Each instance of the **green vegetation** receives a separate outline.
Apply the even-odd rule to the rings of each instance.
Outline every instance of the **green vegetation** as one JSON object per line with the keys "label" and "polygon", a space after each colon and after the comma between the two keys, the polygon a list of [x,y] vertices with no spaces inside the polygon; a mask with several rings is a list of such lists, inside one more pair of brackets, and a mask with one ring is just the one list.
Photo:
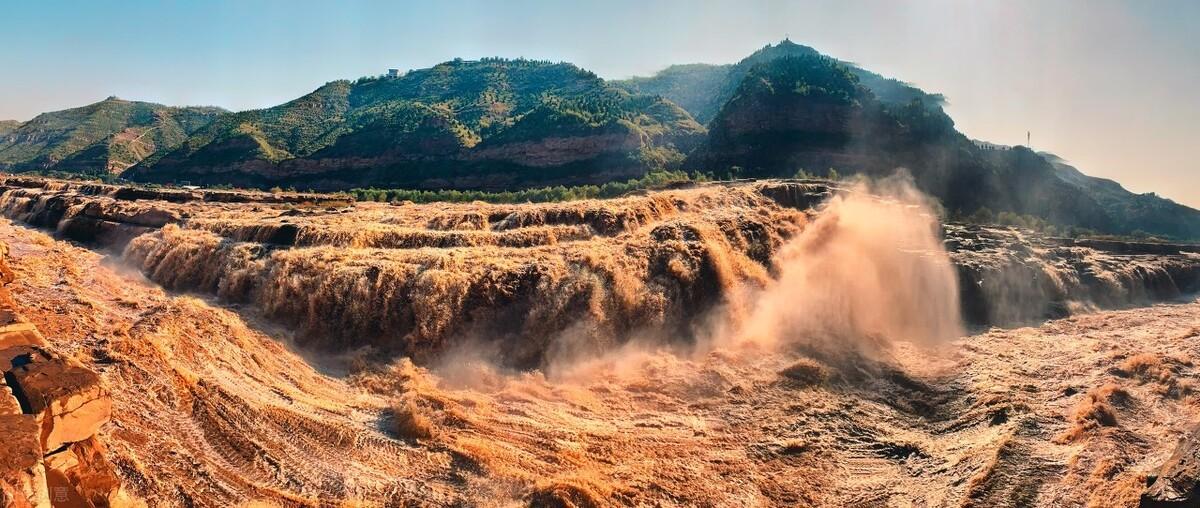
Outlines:
{"label": "green vegetation", "polygon": [[1010,211],[1004,211],[997,213],[986,207],[982,207],[969,214],[964,214],[960,211],[950,215],[948,220],[983,225],[1013,226],[1040,232],[1049,235],[1056,235],[1073,236],[1077,234],[1085,234],[1092,231],[1083,228],[1059,227],[1040,217],[1015,213]]}
{"label": "green vegetation", "polygon": [[188,135],[206,124],[223,111],[217,108],[187,107],[179,108],[150,103],[123,100],[112,97],[100,102],[83,107],[42,114],[23,124],[3,123],[0,131],[0,169],[15,171],[50,171],[101,174],[122,171],[158,150],[178,146]]}
{"label": "green vegetation", "polygon": [[1176,239],[1200,239],[1200,212],[1151,194],[1132,194],[1115,182],[1086,176],[1055,157],[1020,147],[981,146],[959,133],[942,107],[943,97],[822,55],[813,49],[786,40],[760,49],[734,65],[674,65],[653,76],[610,82],[568,63],[520,59],[455,60],[395,77],[369,77],[331,82],[288,103],[260,110],[226,113],[210,108],[175,108],[111,99],[85,107],[42,115],[26,123],[0,122],[0,170],[106,175],[114,171],[133,181],[258,188],[349,189],[370,200],[521,202],[606,197],[657,185],[664,174],[714,178],[885,176],[905,167],[919,186],[950,210],[993,211],[988,221],[1066,234],[1077,231]]}
{"label": "green vegetation", "polygon": [[0,121],[0,136],[4,136],[20,127],[21,122],[10,120]]}
{"label": "green vegetation", "polygon": [[[823,56],[812,48],[785,40],[777,44],[765,46],[736,64],[719,65],[701,64],[673,65],[649,77],[636,77],[612,83],[632,92],[662,96],[686,109],[698,122],[708,126],[733,95],[754,67],[782,58],[806,58]],[[909,84],[882,76],[846,62],[837,62],[885,104],[909,104],[915,100],[927,108],[940,110],[944,99],[941,95],[927,93]]]}
{"label": "green vegetation", "polygon": [[828,168],[823,175],[818,175],[803,168],[799,168],[791,177],[795,179],[819,179],[837,181],[845,178],[834,168]]}
{"label": "green vegetation", "polygon": [[[135,179],[153,181],[189,180],[204,181],[210,170],[236,170],[247,183],[257,183],[260,160],[285,168],[318,165],[326,172],[352,172],[337,177],[353,183],[396,182],[453,173],[469,176],[481,169],[475,162],[492,160],[513,171],[531,174],[547,166],[570,166],[579,173],[617,161],[626,166],[621,172],[643,174],[680,162],[691,138],[701,137],[705,131],[686,111],[661,98],[630,93],[608,84],[594,74],[567,63],[492,58],[475,61],[456,60],[425,69],[411,71],[399,78],[366,77],[353,81],[334,81],[299,99],[273,108],[226,114],[189,138],[178,150],[150,157],[129,174]],[[594,139],[592,149],[554,152],[546,158],[553,147],[538,149],[549,138]],[[372,168],[364,169],[363,159],[370,159]]]}
{"label": "green vegetation", "polygon": [[358,201],[395,202],[410,201],[416,203],[447,202],[470,202],[479,201],[491,203],[558,202],[585,199],[610,198],[618,197],[632,191],[659,188],[671,185],[695,181],[706,181],[707,177],[703,175],[692,175],[677,171],[652,172],[639,179],[631,179],[624,182],[609,182],[602,185],[558,186],[499,192],[447,190],[377,189],[353,189],[348,193]]}
{"label": "green vegetation", "polygon": [[788,176],[797,167],[826,167],[830,161],[799,159],[797,154],[843,152],[851,145],[867,146],[893,137],[891,131],[900,132],[896,121],[889,116],[887,111],[845,66],[832,59],[816,54],[799,54],[786,56],[754,65],[745,71],[744,78],[711,123],[707,144],[690,155],[685,167],[691,170],[710,167],[741,167],[747,177]]}
{"label": "green vegetation", "polygon": [[722,97],[722,89],[727,86],[731,65],[688,64],[670,66],[650,77],[636,77],[613,83],[634,93],[662,96],[686,110],[701,124],[708,124],[728,97]]}

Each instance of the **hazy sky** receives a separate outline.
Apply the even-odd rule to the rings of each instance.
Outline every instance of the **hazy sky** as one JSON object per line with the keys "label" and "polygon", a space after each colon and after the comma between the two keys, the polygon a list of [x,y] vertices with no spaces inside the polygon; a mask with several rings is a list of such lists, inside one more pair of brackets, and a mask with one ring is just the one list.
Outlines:
{"label": "hazy sky", "polygon": [[76,2],[0,0],[0,31],[7,47],[0,55],[0,119],[27,120],[39,112],[83,105],[111,95],[174,104],[204,104],[240,109],[274,105],[305,93],[330,80],[382,73],[387,67],[420,68],[456,57],[506,56],[570,61],[610,79],[649,74],[671,63],[730,63],[786,36],[830,55],[948,96],[950,114],[966,135],[1004,144],[1024,143],[1026,130],[1032,131],[1033,148],[1057,153],[1089,174],[1117,179],[1135,192],[1151,191],[1200,208],[1200,1],[878,1],[756,2],[608,0],[602,2],[468,1],[361,2],[253,1]]}

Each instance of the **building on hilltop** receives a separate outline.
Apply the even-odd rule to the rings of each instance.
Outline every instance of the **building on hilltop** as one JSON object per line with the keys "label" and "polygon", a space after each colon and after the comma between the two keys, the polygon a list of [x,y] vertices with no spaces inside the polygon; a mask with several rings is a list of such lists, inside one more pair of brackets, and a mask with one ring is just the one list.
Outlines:
{"label": "building on hilltop", "polygon": [[980,140],[976,140],[972,139],[971,141],[979,148],[985,150],[996,150],[1005,151],[1013,148],[1010,146],[997,144],[984,141]]}

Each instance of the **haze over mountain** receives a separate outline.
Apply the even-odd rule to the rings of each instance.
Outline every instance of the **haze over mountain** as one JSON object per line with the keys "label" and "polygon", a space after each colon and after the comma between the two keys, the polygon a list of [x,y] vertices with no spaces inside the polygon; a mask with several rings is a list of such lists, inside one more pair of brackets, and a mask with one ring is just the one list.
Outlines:
{"label": "haze over mountain", "polygon": [[[1200,212],[1153,195],[1136,195],[1022,147],[1004,147],[968,140],[942,108],[943,97],[826,56],[811,48],[786,40],[759,50],[734,65],[674,65],[652,76],[609,82],[571,64],[519,59],[456,60],[399,75],[330,82],[298,99],[270,108],[233,113],[112,101],[41,116],[1,134],[0,154],[9,169],[99,173],[116,170],[131,181],[338,190],[360,187],[508,190],[541,186],[596,184],[675,169],[722,178],[839,174],[887,175],[903,167],[952,214],[1005,212],[1040,217],[1054,224],[1117,234],[1149,234],[1178,239],[1200,239]],[[52,125],[69,134],[43,135]],[[145,132],[152,136],[152,149],[144,148]]]}

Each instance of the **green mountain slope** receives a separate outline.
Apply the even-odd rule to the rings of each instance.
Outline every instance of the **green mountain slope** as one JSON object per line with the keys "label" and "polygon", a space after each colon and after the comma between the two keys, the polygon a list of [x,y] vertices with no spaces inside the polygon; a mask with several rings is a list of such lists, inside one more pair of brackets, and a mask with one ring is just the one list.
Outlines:
{"label": "green mountain slope", "polygon": [[684,108],[700,123],[708,125],[727,97],[723,97],[722,90],[727,86],[731,65],[691,64],[670,66],[650,77],[638,77],[612,82],[617,86],[621,87],[633,93],[662,96]]}
{"label": "green mountain slope", "polygon": [[643,174],[682,160],[684,152],[697,144],[706,131],[684,110],[662,98],[636,95],[609,85],[592,73],[569,64],[522,60],[486,59],[478,61],[456,60],[394,78],[369,78],[332,82],[297,100],[267,109],[226,114],[194,134],[176,150],[156,154],[125,174],[130,178],[148,181],[187,181],[258,186],[279,185],[323,189],[369,186],[465,187],[494,189],[561,183],[596,183]]}
{"label": "green mountain slope", "polygon": [[4,121],[0,121],[0,137],[4,136],[20,127],[21,122],[10,120],[6,120]]}
{"label": "green mountain slope", "polygon": [[[763,51],[742,71],[731,70],[729,75],[742,75],[741,81],[710,122],[707,142],[689,155],[685,168],[727,176],[758,177],[789,176],[802,169],[821,175],[833,167],[843,174],[854,173],[882,176],[904,167],[922,189],[939,199],[948,210],[968,213],[982,208],[1039,216],[1056,225],[1088,228],[1106,233],[1129,234],[1135,231],[1179,239],[1200,238],[1195,211],[1153,196],[1139,196],[1080,174],[1073,176],[1025,147],[986,147],[971,141],[954,128],[954,123],[941,108],[941,98],[870,73],[864,82],[864,73],[835,60],[805,51]],[[770,54],[783,54],[774,58],[761,57]]]}
{"label": "green mountain slope", "polygon": [[150,103],[111,98],[83,107],[42,114],[27,122],[14,125],[10,123],[0,129],[0,169],[12,171],[60,171],[93,174],[116,173],[128,168],[154,152],[176,146],[223,111],[218,108],[198,107],[171,107]]}
{"label": "green mountain slope", "polygon": [[967,139],[944,111],[942,97],[785,40],[758,50],[735,65],[678,64],[649,77],[609,82],[571,64],[519,59],[456,60],[396,77],[333,81],[293,101],[270,108],[232,113],[205,108],[177,108],[111,99],[85,107],[42,115],[26,123],[0,122],[0,170],[124,171],[121,176],[142,181],[334,190],[358,187],[499,190],[623,181],[659,169],[681,169],[723,177],[787,177],[799,172],[886,175],[904,167],[923,190],[938,198],[948,211],[965,215],[986,210],[1039,216],[1054,224],[1119,234],[1145,234],[1200,241],[1200,212],[1155,196],[1131,194],[1115,182],[1088,177],[1058,159],[1020,147],[1001,147]]}
{"label": "green mountain slope", "polygon": [[[699,122],[706,125],[713,120],[721,108],[734,94],[747,74],[755,65],[786,57],[813,57],[822,55],[814,49],[785,39],[778,44],[765,46],[736,64],[717,65],[701,64],[673,65],[649,77],[636,77],[612,83],[635,93],[659,95],[683,107]],[[907,104],[915,99],[932,108],[939,108],[944,99],[941,95],[927,93],[906,83],[877,74],[846,62],[839,62],[881,101],[896,104]]]}
{"label": "green mountain slope", "polygon": [[821,175],[832,167],[840,172],[883,176],[903,167],[911,173],[918,185],[952,210],[995,209],[1042,216],[1056,223],[1105,230],[1113,228],[1112,220],[1091,197],[1055,177],[1036,155],[1023,151],[984,151],[954,129],[952,120],[939,108],[914,96],[906,105],[880,100],[851,69],[834,60],[812,53],[763,60],[747,69],[738,88],[711,122],[708,142],[690,156],[687,166],[738,176],[789,176],[802,168]]}

